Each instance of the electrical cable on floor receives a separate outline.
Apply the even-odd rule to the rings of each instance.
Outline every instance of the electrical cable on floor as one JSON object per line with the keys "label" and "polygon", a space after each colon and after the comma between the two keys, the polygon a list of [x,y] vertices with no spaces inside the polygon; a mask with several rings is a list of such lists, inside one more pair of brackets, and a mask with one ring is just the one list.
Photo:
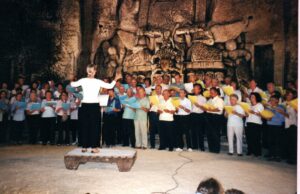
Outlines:
{"label": "electrical cable on floor", "polygon": [[179,184],[175,177],[178,173],[181,168],[188,164],[193,162],[194,161],[190,158],[181,154],[184,152],[182,151],[180,152],[179,152],[178,156],[179,156],[187,160],[189,161],[187,161],[182,164],[177,168],[176,169],[172,176],[173,181],[175,182],[175,186],[172,188],[164,192],[165,193],[167,194],[172,191],[176,190],[179,186]]}

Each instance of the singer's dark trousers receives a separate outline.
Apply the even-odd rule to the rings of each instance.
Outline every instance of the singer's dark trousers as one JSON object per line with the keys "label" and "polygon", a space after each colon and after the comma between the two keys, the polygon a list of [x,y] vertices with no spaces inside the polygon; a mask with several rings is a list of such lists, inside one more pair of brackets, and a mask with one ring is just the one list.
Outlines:
{"label": "singer's dark trousers", "polygon": [[112,146],[116,144],[116,133],[118,129],[119,124],[118,121],[118,115],[110,114],[104,114],[104,120],[103,131],[102,136],[103,134],[103,140],[102,144],[106,143],[106,146]]}
{"label": "singer's dark trousers", "polygon": [[28,115],[27,117],[27,121],[29,132],[29,143],[32,144],[36,144],[37,142],[38,131],[40,126],[40,116],[39,114],[37,115]]}
{"label": "singer's dark trousers", "polygon": [[195,149],[199,149],[199,147],[201,151],[203,151],[205,150],[204,143],[205,125],[205,113],[197,114],[199,113],[191,113],[191,121],[190,119],[192,134],[191,133],[192,139],[192,148]]}
{"label": "singer's dark trousers", "polygon": [[190,124],[189,126],[190,120],[190,115],[175,115],[174,118],[175,129],[174,136],[174,145],[176,148],[180,148],[183,149],[184,145],[183,134],[185,134],[186,139],[187,149],[192,147],[191,144],[191,137]]}
{"label": "singer's dark trousers", "polygon": [[122,120],[123,134],[123,146],[129,146],[129,141],[130,139],[131,147],[133,147],[134,149],[135,145],[135,135],[134,120],[132,119],[124,119]]}
{"label": "singer's dark trousers", "polygon": [[220,153],[220,137],[222,121],[222,115],[207,113],[206,118],[206,130],[207,138],[208,142],[209,152],[216,153]]}
{"label": "singer's dark trousers", "polygon": [[149,128],[150,138],[150,142],[151,148],[155,148],[155,135],[158,133],[159,129],[159,114],[156,112],[149,112]]}
{"label": "singer's dark trousers", "polygon": [[169,150],[169,151],[173,151],[174,145],[174,135],[175,137],[174,128],[174,121],[159,121],[160,126],[159,127],[160,147],[159,145],[159,149],[161,150],[166,149],[168,146]]}

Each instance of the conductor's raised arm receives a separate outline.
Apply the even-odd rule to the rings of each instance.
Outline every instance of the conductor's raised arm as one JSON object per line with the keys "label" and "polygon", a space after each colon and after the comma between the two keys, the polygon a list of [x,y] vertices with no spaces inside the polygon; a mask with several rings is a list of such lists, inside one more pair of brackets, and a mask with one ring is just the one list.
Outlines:
{"label": "conductor's raised arm", "polygon": [[108,89],[112,89],[115,85],[117,80],[121,79],[122,77],[121,73],[117,73],[114,80],[110,83],[107,83],[101,80],[99,80],[100,82],[100,87],[103,88]]}
{"label": "conductor's raised arm", "polygon": [[81,78],[80,80],[72,82],[69,84],[73,87],[78,87],[82,85],[81,82]]}

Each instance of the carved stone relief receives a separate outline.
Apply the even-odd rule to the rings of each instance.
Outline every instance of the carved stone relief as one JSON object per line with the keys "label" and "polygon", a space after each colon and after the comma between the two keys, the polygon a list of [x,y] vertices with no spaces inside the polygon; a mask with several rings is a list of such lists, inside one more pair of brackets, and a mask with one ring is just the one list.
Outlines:
{"label": "carved stone relief", "polygon": [[[145,22],[145,14],[139,14],[141,3],[140,0],[124,0],[120,6],[118,23],[114,20],[107,20],[100,23],[103,25],[94,32],[99,35],[94,37],[93,50],[104,50],[102,55],[105,59],[103,65],[106,70],[106,76],[113,76],[116,70],[124,72],[141,74],[146,75],[161,74],[173,72],[177,72],[181,74],[187,71],[198,71],[213,70],[214,74],[219,76],[227,71],[235,73],[238,66],[251,60],[252,54],[244,48],[245,42],[240,38],[240,34],[246,31],[251,19],[240,20],[219,24],[193,23],[192,3],[185,1],[173,1],[174,5],[184,4],[183,8],[165,6],[171,1],[150,1],[148,11],[153,11],[153,13],[148,13],[148,17],[146,26],[139,26],[139,15],[143,16]],[[154,17],[154,13],[161,13],[161,15]],[[90,58],[94,61],[94,54],[92,53]],[[101,44],[104,40],[108,42],[105,44]],[[145,7],[143,7],[142,11],[146,11]],[[109,13],[115,15],[114,11]],[[111,3],[115,6],[117,4]]]}

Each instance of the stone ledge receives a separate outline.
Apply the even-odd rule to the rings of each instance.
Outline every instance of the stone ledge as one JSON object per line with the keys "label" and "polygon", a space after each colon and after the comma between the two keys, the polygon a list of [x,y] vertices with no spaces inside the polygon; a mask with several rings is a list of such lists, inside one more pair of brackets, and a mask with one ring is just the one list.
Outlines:
{"label": "stone ledge", "polygon": [[137,154],[135,150],[126,150],[104,149],[100,149],[100,153],[90,153],[89,149],[88,152],[83,153],[81,152],[81,148],[77,148],[65,154],[64,159],[65,167],[70,170],[77,170],[80,164],[84,164],[88,162],[97,162],[112,163],[116,163],[120,172],[127,172],[131,170],[132,166],[133,166],[137,156]]}

